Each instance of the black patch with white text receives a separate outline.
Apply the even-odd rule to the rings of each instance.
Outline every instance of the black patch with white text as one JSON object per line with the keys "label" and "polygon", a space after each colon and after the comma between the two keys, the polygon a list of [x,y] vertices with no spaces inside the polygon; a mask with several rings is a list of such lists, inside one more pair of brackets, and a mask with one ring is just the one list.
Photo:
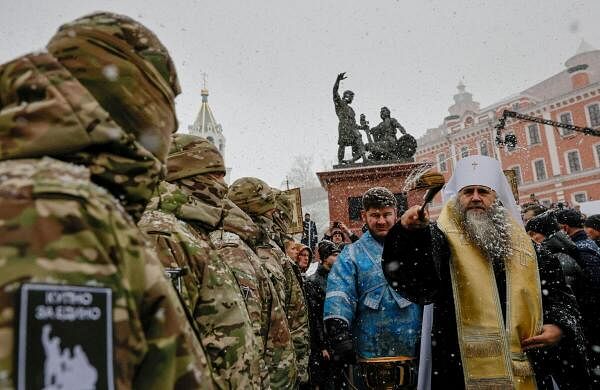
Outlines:
{"label": "black patch with white text", "polygon": [[19,325],[17,343],[18,390],[38,389],[52,390],[65,389],[114,389],[112,306],[112,293],[111,288],[50,284],[25,283],[21,286],[19,308]]}

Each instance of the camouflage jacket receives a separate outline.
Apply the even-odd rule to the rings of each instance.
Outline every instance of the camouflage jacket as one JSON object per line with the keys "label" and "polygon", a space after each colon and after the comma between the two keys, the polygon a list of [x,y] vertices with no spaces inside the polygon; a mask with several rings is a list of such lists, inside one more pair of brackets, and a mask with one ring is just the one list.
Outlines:
{"label": "camouflage jacket", "polygon": [[[183,285],[181,296],[200,334],[202,342],[214,369],[213,376],[216,386],[221,389],[260,388],[260,358],[257,339],[240,289],[232,271],[215,250],[206,231],[188,224],[187,221],[177,218],[172,212],[177,209],[178,204],[187,202],[187,197],[173,184],[161,182],[159,186],[160,196],[153,198],[138,225],[145,232],[149,235],[162,263],[166,267],[177,267],[187,269],[189,273],[183,277]],[[201,207],[200,203],[187,204],[188,209]]]}
{"label": "camouflage jacket", "polygon": [[[310,352],[310,335],[308,319],[308,313],[301,285],[296,275],[292,261],[271,238],[266,238],[261,245],[256,245],[256,251],[259,256],[264,262],[267,270],[271,271],[271,276],[280,287],[286,313],[294,347],[298,369],[299,378],[301,382],[308,382],[308,360]],[[273,232],[272,221],[265,217],[256,217],[255,221],[262,229],[265,237],[271,237]]]}
{"label": "camouflage jacket", "polygon": [[226,199],[225,204],[226,212],[221,228],[210,234],[212,240],[222,257],[233,270],[240,286],[245,292],[245,298],[249,313],[261,342],[260,349],[265,365],[266,371],[263,375],[263,388],[283,389],[292,387],[296,379],[296,359],[290,333],[282,303],[266,272],[262,267],[260,258],[255,254],[246,242],[255,242],[259,233],[259,229],[247,215],[233,203]]}
{"label": "camouflage jacket", "polygon": [[91,183],[88,169],[46,157],[39,159],[0,161],[0,389],[10,389],[16,386],[15,365],[16,358],[15,335],[19,310],[16,304],[21,284],[26,282],[62,285],[108,287],[112,292],[112,315],[114,380],[118,389],[212,388],[209,366],[203,351],[187,322],[183,311],[156,257],[144,244],[144,238],[132,220],[115,199],[103,189]]}

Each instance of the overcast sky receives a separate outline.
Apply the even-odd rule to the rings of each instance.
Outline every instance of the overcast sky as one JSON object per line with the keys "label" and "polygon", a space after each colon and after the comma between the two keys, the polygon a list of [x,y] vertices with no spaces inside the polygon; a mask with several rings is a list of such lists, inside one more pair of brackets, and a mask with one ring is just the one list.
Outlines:
{"label": "overcast sky", "polygon": [[60,24],[95,10],[106,10],[126,14],[139,20],[152,29],[169,49],[176,63],[183,91],[176,101],[181,131],[193,122],[201,102],[202,72],[208,72],[209,102],[227,140],[225,163],[233,168],[232,177],[258,176],[275,186],[281,186],[295,154],[315,155],[315,170],[330,168],[337,151],[337,118],[333,109],[331,90],[336,74],[346,70],[348,77],[339,89],[351,89],[356,93],[353,105],[357,114],[364,112],[372,125],[378,124],[380,106],[386,105],[407,130],[417,137],[443,122],[460,78],[483,107],[524,89],[564,69],[564,62],[574,54],[582,37],[594,47],[600,47],[600,1],[531,0],[479,1],[458,0],[424,1],[281,1],[206,1],[178,0],[169,2],[144,0],[94,1],[2,1],[0,20],[0,63],[35,49],[42,48]]}

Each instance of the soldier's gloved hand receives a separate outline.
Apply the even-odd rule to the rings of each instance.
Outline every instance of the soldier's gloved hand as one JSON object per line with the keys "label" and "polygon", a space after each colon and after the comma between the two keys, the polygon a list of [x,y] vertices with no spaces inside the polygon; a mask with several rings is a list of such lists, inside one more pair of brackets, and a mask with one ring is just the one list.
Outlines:
{"label": "soldier's gloved hand", "polygon": [[347,323],[340,319],[329,319],[325,321],[326,330],[329,342],[332,351],[331,362],[339,364],[352,364],[356,363],[356,358],[352,336]]}

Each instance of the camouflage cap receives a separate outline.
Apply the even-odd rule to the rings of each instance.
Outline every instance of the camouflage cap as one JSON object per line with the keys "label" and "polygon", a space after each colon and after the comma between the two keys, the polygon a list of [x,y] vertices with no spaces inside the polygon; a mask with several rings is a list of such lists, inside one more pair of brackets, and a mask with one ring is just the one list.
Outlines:
{"label": "camouflage cap", "polygon": [[[101,11],[84,16],[62,25],[55,36],[50,41],[49,46],[56,40],[65,35],[71,36],[78,34],[86,35],[90,32],[95,35],[106,34],[106,39],[113,43],[121,42],[131,49],[143,59],[152,65],[152,66],[169,86],[173,95],[177,96],[181,91],[177,75],[173,61],[166,48],[151,30],[132,18],[114,13]],[[145,67],[142,63],[137,64]]]}
{"label": "camouflage cap", "polygon": [[237,180],[230,185],[227,197],[245,212],[251,215],[263,215],[271,210],[276,209],[275,193],[269,185],[260,179],[249,177],[245,177]]}
{"label": "camouflage cap", "polygon": [[223,157],[215,146],[205,138],[189,134],[174,134],[167,162],[167,166],[168,172],[167,177],[167,181],[172,181],[192,176],[208,173],[226,173]]}
{"label": "camouflage cap", "polygon": [[58,32],[48,42],[47,49],[94,97],[124,131],[135,136],[137,142],[157,157],[161,162],[165,161],[169,148],[171,134],[178,128],[174,100],[180,89],[174,65],[166,49],[151,31],[141,24],[128,17],[106,12],[100,12],[79,18],[60,27]]}

